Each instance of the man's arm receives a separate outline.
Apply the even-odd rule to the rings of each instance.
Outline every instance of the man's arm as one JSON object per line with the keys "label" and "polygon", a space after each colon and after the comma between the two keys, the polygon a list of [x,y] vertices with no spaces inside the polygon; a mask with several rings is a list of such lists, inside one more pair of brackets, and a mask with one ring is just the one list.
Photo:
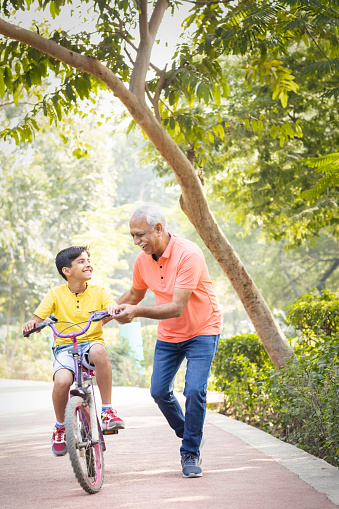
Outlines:
{"label": "man's arm", "polygon": [[[118,308],[119,314],[114,316],[118,323],[122,324],[131,322],[136,317],[142,317],[160,320],[177,317],[181,316],[185,308],[193,290],[191,289],[175,288],[172,301],[168,303],[146,306],[138,306],[131,303],[128,299],[124,300],[129,292],[126,292],[118,301],[119,306]],[[137,302],[141,300],[140,298]]]}
{"label": "man's arm", "polygon": [[[136,289],[132,285],[131,289],[126,292],[117,300],[117,304],[113,305],[109,305],[106,309],[109,314],[111,314],[111,318],[106,318],[102,320],[103,325],[108,322],[117,317],[120,311],[120,304],[130,304],[135,305],[139,303],[144,297],[146,293],[147,289],[141,290]],[[126,322],[119,322],[120,323],[128,323]]]}
{"label": "man's arm", "polygon": [[122,304],[128,304],[135,305],[139,303],[145,296],[147,289],[143,289],[141,290],[137,289],[132,286],[130,290],[129,290],[118,299],[117,302],[119,305]]}

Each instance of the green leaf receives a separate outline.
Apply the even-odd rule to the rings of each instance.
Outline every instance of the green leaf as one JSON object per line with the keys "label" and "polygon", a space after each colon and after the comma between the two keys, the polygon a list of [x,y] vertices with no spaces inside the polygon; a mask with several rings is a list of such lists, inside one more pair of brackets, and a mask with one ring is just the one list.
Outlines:
{"label": "green leaf", "polygon": [[25,78],[29,88],[31,87],[32,83],[30,75],[30,72],[29,71],[25,73]]}
{"label": "green leaf", "polygon": [[66,94],[69,100],[74,101],[75,101],[76,97],[75,96],[71,85],[70,82],[68,82],[65,89]]}
{"label": "green leaf", "polygon": [[57,8],[56,10],[56,5],[54,1],[53,1],[51,2],[50,3],[50,12],[52,16],[53,19],[55,19],[56,12]]}
{"label": "green leaf", "polygon": [[127,136],[136,126],[136,121],[133,119],[132,119],[127,128],[126,132]]}
{"label": "green leaf", "polygon": [[256,132],[258,128],[258,124],[256,120],[252,118],[251,121],[252,128],[254,133]]}
{"label": "green leaf", "polygon": [[262,120],[259,120],[258,123],[258,135],[259,139],[262,139],[263,129],[263,124]]}
{"label": "green leaf", "polygon": [[219,85],[216,85],[214,91],[214,97],[217,105],[219,106],[221,102],[221,90]]}
{"label": "green leaf", "polygon": [[176,123],[174,117],[170,117],[169,122],[170,129],[173,131],[175,130],[175,127]]}
{"label": "green leaf", "polygon": [[5,90],[6,92],[5,86],[5,82],[4,82],[2,70],[0,68],[0,98],[3,98],[5,95]]}

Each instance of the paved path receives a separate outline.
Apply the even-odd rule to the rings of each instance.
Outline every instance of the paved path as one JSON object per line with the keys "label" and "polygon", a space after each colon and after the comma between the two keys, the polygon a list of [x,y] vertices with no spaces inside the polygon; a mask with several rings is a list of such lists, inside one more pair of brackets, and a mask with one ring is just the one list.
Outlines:
{"label": "paved path", "polygon": [[50,438],[54,420],[51,402],[51,384],[40,382],[0,381],[0,474],[2,481],[0,496],[1,509],[61,508],[66,509],[88,504],[91,508],[138,509],[222,508],[233,509],[327,509],[339,507],[339,470],[287,444],[281,442],[260,431],[212,412],[208,412],[205,427],[207,439],[203,452],[203,478],[183,479],[181,473],[179,451],[180,442],[169,427],[150,397],[147,389],[113,388],[114,405],[128,427],[116,436],[107,437],[107,450],[105,454],[105,481],[101,492],[95,495],[87,495],[80,487],[75,479],[68,457],[55,458],[50,451]]}

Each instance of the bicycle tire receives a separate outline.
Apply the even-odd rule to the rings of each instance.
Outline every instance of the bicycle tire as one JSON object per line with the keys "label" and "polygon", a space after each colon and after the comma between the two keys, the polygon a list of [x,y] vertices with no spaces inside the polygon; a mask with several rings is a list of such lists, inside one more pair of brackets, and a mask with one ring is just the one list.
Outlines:
{"label": "bicycle tire", "polygon": [[65,427],[67,448],[75,475],[80,485],[87,493],[92,494],[97,493],[102,487],[104,476],[104,459],[101,441],[93,445],[92,438],[90,418],[88,404],[79,396],[72,396],[67,404],[65,414]]}

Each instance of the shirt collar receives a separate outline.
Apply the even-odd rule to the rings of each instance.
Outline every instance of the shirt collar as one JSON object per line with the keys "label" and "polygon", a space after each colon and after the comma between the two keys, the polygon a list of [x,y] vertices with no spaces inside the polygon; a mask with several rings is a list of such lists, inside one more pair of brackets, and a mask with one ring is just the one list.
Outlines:
{"label": "shirt collar", "polygon": [[160,258],[169,258],[175,242],[177,237],[169,232],[168,232],[170,236],[170,240],[164,252]]}
{"label": "shirt collar", "polygon": [[82,295],[87,291],[88,287],[88,283],[86,280],[86,290],[85,288],[84,292],[80,293],[73,293],[70,289],[67,283],[67,285],[64,285],[68,287],[67,288],[70,294],[76,296]]}

